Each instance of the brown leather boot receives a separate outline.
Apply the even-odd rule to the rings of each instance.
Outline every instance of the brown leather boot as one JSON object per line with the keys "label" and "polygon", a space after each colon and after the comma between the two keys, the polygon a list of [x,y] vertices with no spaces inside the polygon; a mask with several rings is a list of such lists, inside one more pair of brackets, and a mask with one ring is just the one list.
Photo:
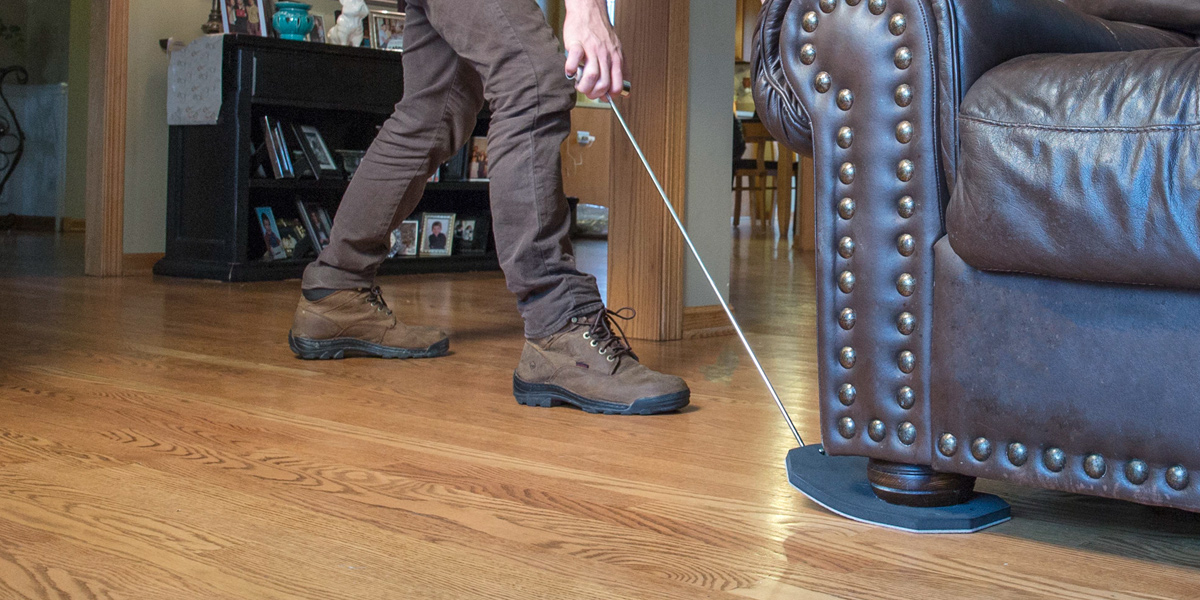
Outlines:
{"label": "brown leather boot", "polygon": [[570,326],[550,337],[527,341],[520,363],[514,373],[514,397],[523,405],[549,407],[569,404],[591,413],[630,415],[650,415],[678,410],[689,404],[690,390],[682,378],[656,372],[640,364],[619,326],[611,318],[629,319],[633,317],[603,309],[593,316],[573,318]]}
{"label": "brown leather boot", "polygon": [[379,287],[369,289],[338,291],[316,301],[310,301],[302,297],[295,314],[293,327],[289,333],[289,346],[296,355],[303,359],[340,359],[346,356],[369,356],[385,358],[424,358],[442,356],[450,350],[447,333],[436,328],[408,326],[398,321],[383,299]]}

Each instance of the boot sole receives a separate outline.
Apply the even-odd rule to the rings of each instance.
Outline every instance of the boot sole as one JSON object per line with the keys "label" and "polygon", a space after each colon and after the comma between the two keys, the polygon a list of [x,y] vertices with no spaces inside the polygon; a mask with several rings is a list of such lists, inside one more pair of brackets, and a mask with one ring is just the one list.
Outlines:
{"label": "boot sole", "polygon": [[614,415],[652,415],[676,411],[685,407],[690,403],[690,390],[654,397],[637,399],[631,405],[591,399],[584,397],[552,384],[541,384],[525,382],[514,374],[513,381],[513,391],[515,399],[522,405],[546,408],[565,405],[572,405],[588,413]]}
{"label": "boot sole", "polygon": [[318,340],[294,336],[289,332],[288,339],[290,348],[299,358],[307,360],[330,360],[356,356],[395,359],[428,358],[443,356],[449,352],[449,339],[442,340],[424,349],[412,349],[385,346],[353,338],[337,338],[325,340]]}

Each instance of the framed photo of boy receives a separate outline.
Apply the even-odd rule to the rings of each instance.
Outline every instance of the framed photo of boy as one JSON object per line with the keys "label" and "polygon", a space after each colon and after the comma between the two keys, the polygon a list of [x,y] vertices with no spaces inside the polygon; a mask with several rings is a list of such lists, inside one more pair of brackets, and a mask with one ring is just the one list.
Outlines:
{"label": "framed photo of boy", "polygon": [[421,228],[422,233],[420,251],[422,256],[451,256],[454,240],[453,235],[456,215],[452,213],[422,213]]}
{"label": "framed photo of boy", "polygon": [[394,51],[403,51],[403,34],[406,18],[405,14],[389,11],[372,11],[369,16],[369,35],[371,42],[371,46],[378,49]]}
{"label": "framed photo of boy", "polygon": [[281,236],[277,227],[272,209],[269,207],[257,207],[255,211],[267,250],[265,257],[269,260],[289,258],[282,244]]}
{"label": "framed photo of boy", "polygon": [[267,16],[264,6],[264,0],[222,0],[221,7],[224,29],[224,33],[250,35],[268,37]]}

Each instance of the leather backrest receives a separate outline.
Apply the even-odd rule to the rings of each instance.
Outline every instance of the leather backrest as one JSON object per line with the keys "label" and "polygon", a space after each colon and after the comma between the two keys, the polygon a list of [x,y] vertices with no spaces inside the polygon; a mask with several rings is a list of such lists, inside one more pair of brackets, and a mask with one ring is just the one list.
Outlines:
{"label": "leather backrest", "polygon": [[1200,35],[1200,3],[1196,0],[1062,0],[1067,4],[1080,11],[1110,20],[1136,23],[1187,32]]}

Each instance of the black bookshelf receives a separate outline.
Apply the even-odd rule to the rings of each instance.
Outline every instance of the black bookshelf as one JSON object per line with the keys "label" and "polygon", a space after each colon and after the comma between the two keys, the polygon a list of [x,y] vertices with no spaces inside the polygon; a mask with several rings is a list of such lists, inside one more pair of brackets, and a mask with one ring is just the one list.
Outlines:
{"label": "black bookshelf", "polygon": [[[299,277],[316,253],[300,258],[264,260],[265,246],[255,216],[255,207],[269,206],[278,218],[295,218],[295,199],[318,203],[336,220],[336,209],[350,181],[344,178],[274,178],[258,170],[254,150],[262,141],[261,116],[318,127],[331,150],[365,150],[404,92],[400,53],[248,36],[225,36],[223,56],[223,102],[218,125],[170,127],[166,256],[153,267],[158,275],[237,281],[281,280]],[[416,212],[453,212],[462,215],[483,215],[489,212],[487,181],[445,181],[429,184]],[[454,272],[499,269],[493,242],[489,240],[487,254],[387,259],[379,274]],[[477,123],[475,135],[486,135],[488,120],[485,112]]]}

